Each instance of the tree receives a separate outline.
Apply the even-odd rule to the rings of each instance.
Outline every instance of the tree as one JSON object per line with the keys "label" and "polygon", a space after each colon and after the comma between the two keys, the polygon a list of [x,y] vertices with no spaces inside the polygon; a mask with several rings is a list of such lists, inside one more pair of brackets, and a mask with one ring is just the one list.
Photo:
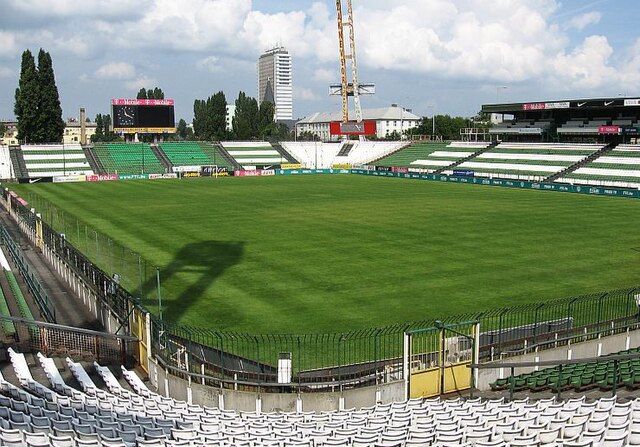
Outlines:
{"label": "tree", "polygon": [[19,86],[16,90],[15,95],[15,103],[14,110],[17,120],[18,139],[27,142],[35,142],[38,120],[39,85],[37,72],[34,58],[32,54],[29,50],[25,50],[22,54],[21,69],[19,81]]}
{"label": "tree", "polygon": [[[149,99],[164,99],[164,93],[160,88],[156,87],[155,87],[153,91],[153,98],[149,97]],[[149,94],[149,91],[148,92]]]}
{"label": "tree", "polygon": [[258,118],[258,135],[263,139],[267,136],[275,136],[278,132],[278,125],[277,127],[274,120],[275,108],[274,104],[270,101],[264,101],[259,105]]}
{"label": "tree", "polygon": [[19,85],[15,93],[15,99],[14,112],[18,120],[18,139],[31,143],[61,142],[64,131],[65,124],[62,118],[62,111],[50,54],[40,49],[38,56],[38,64],[37,68],[32,54],[29,50],[25,50],[22,55],[21,70]]}
{"label": "tree", "polygon": [[177,126],[177,134],[180,139],[185,140],[187,137],[187,124],[185,120],[184,119],[180,119]]}
{"label": "tree", "polygon": [[62,117],[62,111],[51,58],[50,54],[42,49],[40,49],[38,57],[38,66],[39,102],[38,106],[39,110],[39,116],[38,120],[39,128],[38,137],[39,142],[61,142],[64,133],[65,123]]}
{"label": "tree", "polygon": [[240,91],[237,99],[235,103],[236,107],[234,116],[232,121],[232,125],[235,138],[241,140],[254,138],[258,136],[259,111],[256,99],[251,97],[246,96],[244,92]]}
{"label": "tree", "polygon": [[4,123],[0,123],[0,136],[4,136],[4,135],[7,131],[7,127]]}
{"label": "tree", "polygon": [[104,141],[104,123],[103,119],[102,114],[97,114],[95,120],[96,125],[96,129],[95,133],[91,136],[91,142],[99,142]]}
{"label": "tree", "polygon": [[194,100],[194,109],[193,130],[197,138],[204,140],[222,140],[226,138],[228,133],[226,127],[226,111],[227,105],[226,98],[223,92],[219,91],[205,100]]}
{"label": "tree", "polygon": [[164,99],[165,95],[161,88],[156,87],[152,89],[150,87],[149,89],[141,88],[138,93],[136,98],[139,99]]}

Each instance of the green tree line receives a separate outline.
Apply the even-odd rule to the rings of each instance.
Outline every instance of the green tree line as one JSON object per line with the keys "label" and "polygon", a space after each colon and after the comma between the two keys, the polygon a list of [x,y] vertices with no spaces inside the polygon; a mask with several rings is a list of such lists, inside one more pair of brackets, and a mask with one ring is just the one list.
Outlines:
{"label": "green tree line", "polygon": [[19,85],[15,92],[15,100],[14,111],[17,121],[18,139],[23,142],[30,143],[57,143],[62,141],[65,125],[62,115],[62,111],[51,58],[50,54],[41,48],[38,54],[37,66],[33,55],[30,50],[25,50],[22,54]]}

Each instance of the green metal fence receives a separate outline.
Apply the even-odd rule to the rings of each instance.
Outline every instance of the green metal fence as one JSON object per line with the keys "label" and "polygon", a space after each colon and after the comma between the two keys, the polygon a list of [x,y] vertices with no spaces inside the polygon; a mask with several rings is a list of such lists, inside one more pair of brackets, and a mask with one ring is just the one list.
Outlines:
{"label": "green metal fence", "polygon": [[[220,386],[237,387],[260,387],[277,389],[293,385],[309,391],[361,386],[401,379],[403,372],[403,333],[436,325],[436,318],[344,333],[318,334],[250,334],[191,327],[153,317],[151,332],[152,353],[168,365],[215,378]],[[532,349],[544,349],[572,341],[592,338],[595,332],[605,330],[613,334],[640,320],[638,289],[630,288],[526,305],[451,316],[439,319],[439,324],[448,325],[463,321],[478,321],[480,326],[479,359],[485,361],[506,357]],[[44,242],[88,283],[116,314],[126,329],[131,302],[138,305],[156,301],[155,268],[141,257],[89,227],[30,196],[32,206],[38,207],[47,223],[43,223]],[[291,359],[290,384],[278,384],[277,365],[282,355]],[[25,225],[35,227],[32,213],[12,199],[14,210]],[[116,270],[120,276],[119,284],[114,281],[112,275]]]}

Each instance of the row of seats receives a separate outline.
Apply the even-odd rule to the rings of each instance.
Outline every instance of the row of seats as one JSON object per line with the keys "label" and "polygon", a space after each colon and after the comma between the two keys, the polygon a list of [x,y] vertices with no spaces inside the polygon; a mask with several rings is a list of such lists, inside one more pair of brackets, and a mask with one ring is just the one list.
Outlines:
{"label": "row of seats", "polygon": [[130,447],[156,445],[174,446],[191,445],[254,447],[317,446],[401,446],[412,447],[438,445],[443,446],[613,446],[640,445],[640,400],[618,402],[616,398],[603,398],[587,404],[585,397],[558,402],[553,398],[534,401],[527,399],[506,402],[502,399],[418,399],[357,409],[325,412],[277,413],[238,412],[194,405],[156,394],[132,371],[122,370],[123,376],[134,391],[124,388],[108,368],[93,364],[109,391],[99,389],[81,365],[67,358],[66,363],[84,391],[79,391],[65,384],[53,360],[38,353],[37,357],[52,386],[52,390],[34,380],[23,355],[9,349],[9,355],[17,378],[24,389],[18,388],[0,377],[0,388],[5,397],[0,397],[0,441],[5,445],[94,445]]}
{"label": "row of seats", "polygon": [[607,154],[597,158],[557,181],[566,183],[584,184],[598,186],[606,186],[628,188],[640,188],[640,145],[635,145],[621,144]]}
{"label": "row of seats", "polygon": [[[632,390],[640,388],[640,358],[636,359],[621,360],[616,362],[603,357],[601,361],[596,362],[565,365],[561,368],[557,366],[514,376],[513,378],[507,378],[499,379],[490,385],[495,391],[509,388],[512,384],[516,390],[542,391],[550,389],[554,390],[572,388],[580,392],[591,388],[598,387],[602,390],[609,390],[615,385],[620,387],[625,386]],[[621,351],[615,354],[627,354],[640,352],[640,347],[625,351]]]}
{"label": "row of seats", "polygon": [[29,177],[76,175],[91,175],[93,172],[82,148],[79,143],[70,143],[72,144],[26,145],[21,145],[21,149]]}
{"label": "row of seats", "polygon": [[458,169],[471,170],[477,176],[539,181],[576,163],[602,148],[602,145],[581,144],[577,145],[532,143],[507,143],[503,142],[472,159],[461,164]]}
{"label": "row of seats", "polygon": [[225,149],[235,160],[240,166],[267,166],[278,165],[289,161],[277,150],[267,142],[222,142],[221,144]]}
{"label": "row of seats", "polygon": [[131,144],[117,143],[102,143],[94,145],[93,151],[102,164],[107,174],[140,174],[163,173],[165,170],[148,144],[144,143],[135,143]]}

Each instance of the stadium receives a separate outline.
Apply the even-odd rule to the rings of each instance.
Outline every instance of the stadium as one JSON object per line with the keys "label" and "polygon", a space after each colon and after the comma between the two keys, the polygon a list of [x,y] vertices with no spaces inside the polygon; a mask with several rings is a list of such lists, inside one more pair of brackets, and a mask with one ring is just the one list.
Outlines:
{"label": "stadium", "polygon": [[[176,445],[196,438],[208,445],[264,439],[257,427],[233,429],[238,424],[286,420],[298,445],[431,445],[434,441],[483,445],[535,445],[549,439],[561,442],[633,439],[635,401],[627,401],[637,386],[639,295],[635,286],[638,237],[627,230],[637,213],[640,148],[635,141],[640,109],[636,98],[483,105],[483,111],[514,117],[493,128],[482,142],[467,128],[458,142],[187,142],[24,145],[1,148],[3,156],[19,183],[4,183],[4,266],[2,331],[11,366],[2,370],[7,412],[3,434],[23,430],[20,440],[73,433],[74,438],[129,445]],[[47,267],[56,274],[82,311],[70,311],[40,283]],[[456,415],[449,431],[435,420],[458,409],[481,411],[468,426]],[[501,416],[499,432],[487,424],[508,408],[515,416]],[[281,443],[275,428],[267,426],[263,435]],[[77,315],[99,326],[78,329]],[[523,425],[534,412],[539,425]],[[141,425],[141,410],[154,422]],[[113,420],[102,427],[100,414]]]}
{"label": "stadium", "polygon": [[[342,113],[315,113],[293,125],[320,142],[281,139],[191,140],[176,138],[175,100],[163,98],[114,98],[110,103],[116,141],[87,142],[84,109],[65,143],[27,144],[16,140],[0,147],[0,344],[0,446],[222,446],[227,447],[640,446],[640,291],[637,284],[640,238],[633,224],[640,219],[640,97],[626,95],[499,103],[482,104],[480,114],[496,118],[494,126],[462,128],[458,138],[442,141],[433,130],[428,139],[389,141],[389,134],[409,136],[421,120],[401,106],[361,110],[359,96],[375,94],[375,84],[358,83],[351,1],[346,12],[337,0],[342,83],[330,85],[331,94],[342,98]],[[285,96],[287,120],[292,114],[291,59],[284,47],[278,47],[273,61],[262,56],[262,83],[271,100]],[[129,67],[116,64],[122,77]]]}

